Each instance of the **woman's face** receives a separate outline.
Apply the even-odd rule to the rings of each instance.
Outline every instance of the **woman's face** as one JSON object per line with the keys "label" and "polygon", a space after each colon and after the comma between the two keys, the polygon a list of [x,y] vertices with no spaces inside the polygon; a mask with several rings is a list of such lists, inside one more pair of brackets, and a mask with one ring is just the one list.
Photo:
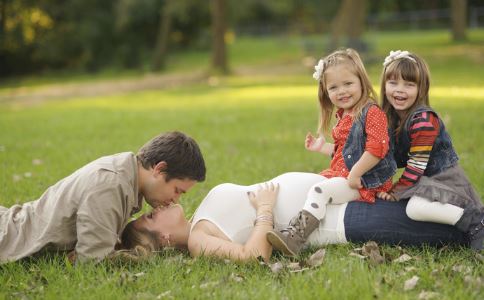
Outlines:
{"label": "woman's face", "polygon": [[184,212],[182,206],[178,204],[174,204],[169,206],[163,207],[158,207],[154,209],[150,212],[144,214],[138,218],[135,222],[135,227],[139,229],[143,228],[149,231],[156,232],[161,238],[162,246],[168,246],[163,244],[166,240],[166,236],[175,234],[185,227],[187,226],[188,222],[185,218]]}

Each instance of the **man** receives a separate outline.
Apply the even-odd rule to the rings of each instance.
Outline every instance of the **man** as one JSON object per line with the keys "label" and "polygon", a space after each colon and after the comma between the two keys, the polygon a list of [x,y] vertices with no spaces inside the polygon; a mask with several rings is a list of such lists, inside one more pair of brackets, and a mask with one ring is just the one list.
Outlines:
{"label": "man", "polygon": [[0,206],[0,263],[17,260],[43,250],[74,250],[74,256],[78,261],[101,260],[112,252],[122,232],[130,217],[141,210],[143,199],[152,207],[166,206],[178,202],[179,197],[197,183],[204,180],[206,171],[204,160],[198,145],[194,140],[180,132],[168,132],[154,138],[143,146],[136,154],[128,152],[102,157],[81,168],[52,186],[37,200],[8,208]]}

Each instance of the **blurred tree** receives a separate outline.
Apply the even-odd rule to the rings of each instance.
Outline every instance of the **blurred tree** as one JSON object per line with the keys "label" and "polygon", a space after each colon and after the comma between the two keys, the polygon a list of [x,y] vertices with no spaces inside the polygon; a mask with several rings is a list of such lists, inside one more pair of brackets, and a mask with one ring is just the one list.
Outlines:
{"label": "blurred tree", "polygon": [[452,28],[451,26],[453,41],[459,41],[466,40],[467,38],[466,34],[467,22],[467,0],[451,0],[451,16]]}
{"label": "blurred tree", "polygon": [[165,1],[164,5],[160,10],[160,23],[157,36],[156,43],[154,50],[152,68],[155,71],[157,71],[164,68],[167,54],[168,50],[168,46],[169,36],[171,32],[172,20],[172,13],[173,1]]}
{"label": "blurred tree", "polygon": [[220,72],[227,75],[228,71],[227,55],[225,39],[226,27],[226,0],[211,0],[212,26],[212,69],[216,72]]}
{"label": "blurred tree", "polygon": [[[367,46],[361,38],[364,31],[367,14],[367,0],[343,0],[337,13],[332,23],[331,37],[330,41],[329,50],[333,50],[339,47],[343,44],[348,47],[351,47],[359,51],[363,51],[367,50]],[[342,44],[341,40],[343,37],[347,37],[347,42]]]}

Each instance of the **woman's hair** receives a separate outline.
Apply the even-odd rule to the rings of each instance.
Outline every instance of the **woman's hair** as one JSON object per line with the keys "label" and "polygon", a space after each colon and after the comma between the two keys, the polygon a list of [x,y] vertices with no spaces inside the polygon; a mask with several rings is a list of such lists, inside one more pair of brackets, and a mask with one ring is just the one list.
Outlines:
{"label": "woman's hair", "polygon": [[[409,117],[417,107],[424,105],[429,106],[430,71],[425,61],[418,56],[412,53],[408,53],[408,55],[394,60],[388,63],[383,69],[381,81],[381,103],[383,111],[386,113],[389,125],[395,130],[396,135],[398,135]],[[385,84],[387,80],[397,80],[400,79],[416,83],[418,91],[416,100],[413,105],[409,108],[399,124],[400,118],[386,96]]]}
{"label": "woman's hair", "polygon": [[143,228],[139,229],[135,227],[134,221],[130,221],[126,226],[121,235],[121,242],[114,253],[110,255],[110,260],[132,261],[136,262],[141,261],[149,257],[161,249],[160,239],[156,233]]}
{"label": "woman's hair", "polygon": [[377,103],[377,98],[376,93],[373,88],[368,75],[359,54],[354,49],[349,48],[347,49],[338,50],[325,57],[322,61],[322,65],[323,71],[319,79],[318,95],[320,106],[320,117],[318,129],[318,134],[329,131],[331,121],[333,114],[334,106],[329,97],[327,90],[325,79],[325,73],[329,68],[340,65],[346,65],[353,74],[358,77],[361,83],[362,91],[361,101],[357,102],[354,107],[354,118],[359,117],[365,105],[370,102]]}

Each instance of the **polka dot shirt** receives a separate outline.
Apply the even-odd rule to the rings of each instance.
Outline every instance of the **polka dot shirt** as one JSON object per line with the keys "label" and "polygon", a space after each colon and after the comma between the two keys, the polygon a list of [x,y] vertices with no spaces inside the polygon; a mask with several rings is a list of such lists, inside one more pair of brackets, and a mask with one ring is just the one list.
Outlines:
{"label": "polka dot shirt", "polygon": [[[373,155],[382,159],[384,158],[389,149],[389,142],[387,120],[384,112],[378,107],[374,105],[369,108],[366,121],[365,129],[367,136],[365,150]],[[320,174],[328,178],[337,177],[341,177],[348,178],[350,170],[346,166],[343,156],[343,149],[354,121],[350,115],[343,115],[343,110],[341,109],[336,112],[336,117],[338,121],[332,131],[332,135],[335,146],[335,152],[331,161],[330,168],[322,171]],[[361,201],[373,203],[378,192],[388,192],[392,187],[392,180],[391,178],[382,185],[376,188],[370,189],[363,188],[359,190]]]}

